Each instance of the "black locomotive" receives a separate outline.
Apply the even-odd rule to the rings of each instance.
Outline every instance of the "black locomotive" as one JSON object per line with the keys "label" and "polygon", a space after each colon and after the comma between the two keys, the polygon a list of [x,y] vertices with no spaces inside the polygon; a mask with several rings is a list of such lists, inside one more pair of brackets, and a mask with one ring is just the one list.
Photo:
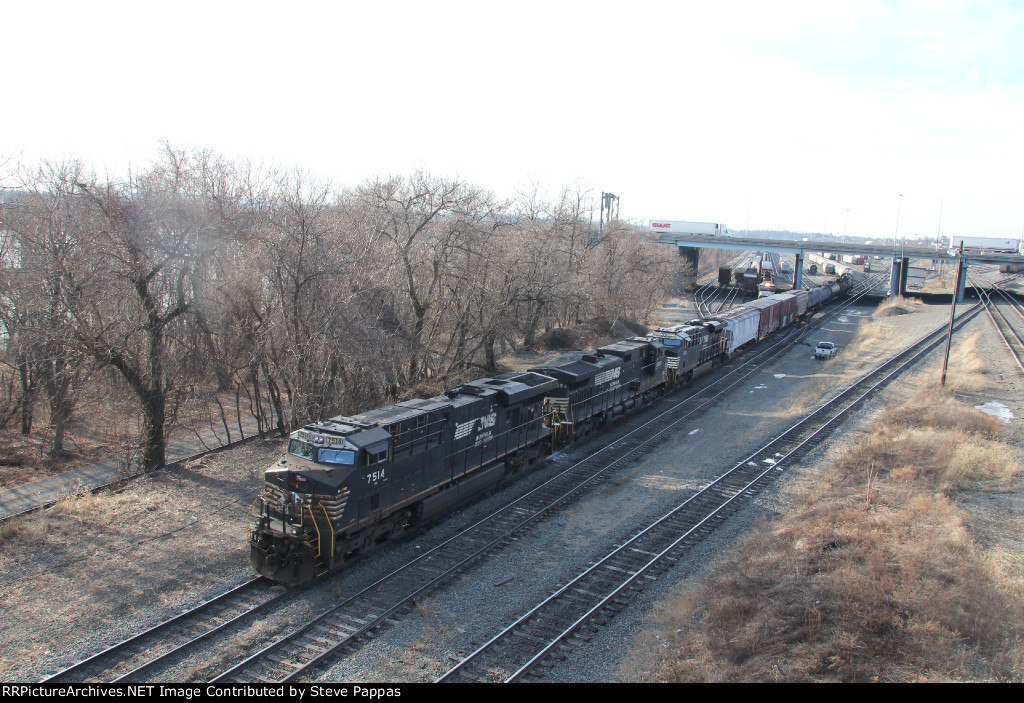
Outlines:
{"label": "black locomotive", "polygon": [[447,511],[589,429],[612,414],[620,414],[666,390],[666,347],[655,339],[634,338],[604,347],[574,362],[475,380],[434,398],[410,400],[351,417],[338,417],[308,425],[291,434],[286,455],[265,473],[265,492],[256,500],[256,520],[251,532],[251,562],[257,573],[289,585],[300,584],[341,566],[345,561],[423,521]]}
{"label": "black locomotive", "polygon": [[291,434],[286,455],[265,472],[265,492],[254,501],[255,521],[250,530],[251,563],[258,574],[289,585],[301,584],[342,566],[345,562],[413,526],[441,514],[498,483],[501,479],[600,425],[612,416],[626,413],[731,356],[736,351],[807,314],[832,295],[849,289],[848,278],[833,289],[771,296],[715,317],[666,328],[599,348],[595,352],[567,362],[471,381],[434,398],[409,400],[350,417],[337,417],[310,424]]}

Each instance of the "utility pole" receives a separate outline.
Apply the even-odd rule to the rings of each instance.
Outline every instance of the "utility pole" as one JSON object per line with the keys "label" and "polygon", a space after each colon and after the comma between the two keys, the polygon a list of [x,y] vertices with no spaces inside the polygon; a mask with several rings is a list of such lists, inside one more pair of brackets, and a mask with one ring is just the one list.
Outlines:
{"label": "utility pole", "polygon": [[899,194],[898,209],[897,215],[896,226],[894,237],[894,246],[898,240],[898,228],[899,224],[900,216],[903,194]]}
{"label": "utility pole", "polygon": [[944,387],[946,378],[949,357],[951,345],[956,304],[958,298],[960,281],[963,263],[963,242],[961,241],[959,251],[957,252],[958,262],[953,295],[951,303],[951,310],[941,377],[940,385]]}

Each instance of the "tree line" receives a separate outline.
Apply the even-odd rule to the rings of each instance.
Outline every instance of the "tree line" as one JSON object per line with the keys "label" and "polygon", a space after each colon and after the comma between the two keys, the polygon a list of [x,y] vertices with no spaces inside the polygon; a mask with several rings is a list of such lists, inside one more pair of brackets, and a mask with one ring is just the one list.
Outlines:
{"label": "tree line", "polygon": [[54,430],[52,454],[62,453],[65,428],[89,384],[117,384],[131,393],[141,417],[140,466],[144,471],[165,464],[167,434],[183,401],[215,403],[228,426],[221,396],[245,397],[263,431],[276,428],[282,435],[310,420],[381,406],[425,386],[440,389],[468,375],[498,372],[498,356],[511,349],[533,346],[544,331],[599,318],[643,323],[670,291],[681,266],[671,247],[653,244],[638,227],[611,221],[599,233],[592,221],[593,197],[566,189],[550,202],[533,191],[504,201],[473,183],[421,173],[368,180],[353,188],[338,189],[299,170],[289,171],[226,159],[210,151],[178,149],[165,145],[153,163],[121,180],[102,179],[79,161],[13,165],[0,193],[0,428],[19,421],[27,435],[41,412]]}

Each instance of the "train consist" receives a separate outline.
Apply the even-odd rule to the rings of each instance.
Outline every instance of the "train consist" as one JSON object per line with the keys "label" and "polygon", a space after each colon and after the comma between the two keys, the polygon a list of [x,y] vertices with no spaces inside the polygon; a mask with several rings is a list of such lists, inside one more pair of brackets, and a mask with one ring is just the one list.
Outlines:
{"label": "train consist", "polygon": [[290,435],[286,454],[265,472],[265,491],[253,502],[250,531],[251,563],[257,573],[287,585],[299,585],[341,567],[345,562],[412,527],[444,513],[616,416],[626,414],[799,318],[850,287],[848,276],[828,285],[760,299],[712,317],[661,329],[609,345],[572,361],[471,381],[434,398],[409,400],[350,417],[336,417],[307,425]]}

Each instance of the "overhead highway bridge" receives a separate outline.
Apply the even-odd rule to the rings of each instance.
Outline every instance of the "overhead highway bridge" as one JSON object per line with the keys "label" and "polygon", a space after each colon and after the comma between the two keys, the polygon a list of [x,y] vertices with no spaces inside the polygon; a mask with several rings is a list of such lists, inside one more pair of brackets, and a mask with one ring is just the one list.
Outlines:
{"label": "overhead highway bridge", "polygon": [[[677,246],[679,254],[693,261],[695,267],[699,262],[699,250],[705,248],[745,251],[750,250],[795,255],[794,287],[801,288],[804,260],[807,254],[819,252],[858,255],[869,257],[878,256],[891,260],[890,296],[906,294],[907,270],[911,259],[945,260],[956,264],[960,253],[918,245],[910,240],[897,246],[849,242],[805,241],[719,236],[659,233],[654,236],[656,242]],[[965,288],[966,275],[969,264],[1008,265],[1024,266],[1024,257],[1017,254],[993,253],[974,250],[966,250],[962,253],[963,263],[957,287],[961,301]]]}

